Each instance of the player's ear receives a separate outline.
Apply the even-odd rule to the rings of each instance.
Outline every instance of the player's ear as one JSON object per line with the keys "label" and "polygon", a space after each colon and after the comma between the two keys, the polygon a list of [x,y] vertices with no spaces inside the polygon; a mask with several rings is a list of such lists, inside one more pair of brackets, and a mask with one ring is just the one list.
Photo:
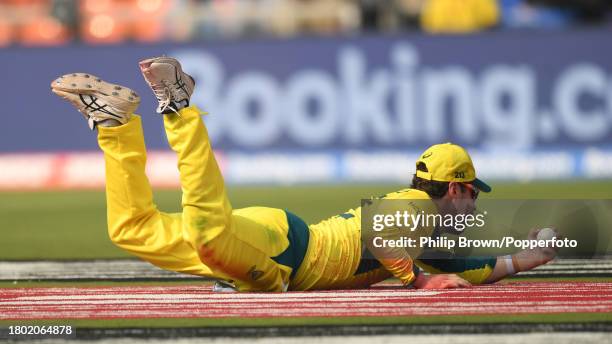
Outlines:
{"label": "player's ear", "polygon": [[449,182],[447,194],[451,197],[449,198],[457,198],[461,197],[461,190],[460,183],[454,182]]}

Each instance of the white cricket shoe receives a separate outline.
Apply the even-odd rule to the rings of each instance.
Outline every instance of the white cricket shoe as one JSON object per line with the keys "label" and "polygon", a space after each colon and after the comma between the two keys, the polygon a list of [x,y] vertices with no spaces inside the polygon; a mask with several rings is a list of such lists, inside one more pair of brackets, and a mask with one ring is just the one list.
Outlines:
{"label": "white cricket shoe", "polygon": [[106,82],[99,78],[93,75],[85,73],[71,73],[59,77],[51,83],[52,92],[72,103],[84,116],[88,121],[89,128],[93,130],[96,126],[100,124],[104,125],[109,123],[113,120],[123,124],[127,123],[134,112],[137,108],[140,102],[140,97],[132,90],[126,87]]}
{"label": "white cricket shoe", "polygon": [[181,65],[176,59],[169,57],[156,57],[139,62],[140,69],[146,81],[153,91],[159,103],[157,113],[164,114],[176,112],[181,109],[189,106],[190,98],[193,92],[195,85],[194,79],[189,75],[182,71]]}
{"label": "white cricket shoe", "polygon": [[233,283],[225,281],[218,280],[214,283],[212,291],[215,292],[220,292],[224,293],[231,292],[238,292],[237,288],[236,287]]}

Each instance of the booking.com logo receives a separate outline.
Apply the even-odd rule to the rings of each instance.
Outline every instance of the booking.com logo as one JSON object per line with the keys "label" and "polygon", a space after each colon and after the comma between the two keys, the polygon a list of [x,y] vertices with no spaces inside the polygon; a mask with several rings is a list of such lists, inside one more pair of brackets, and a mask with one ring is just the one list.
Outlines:
{"label": "booking.com logo", "polygon": [[[228,76],[223,63],[214,55],[195,49],[178,50],[173,53],[202,86],[197,88],[194,100],[216,115],[206,119],[213,138],[223,138],[240,147],[270,147],[282,141],[301,147],[362,146],[386,147],[397,145],[432,143],[454,138],[460,143],[496,147],[530,148],[537,143],[564,140],[571,142],[596,142],[608,136],[612,125],[612,79],[600,65],[584,62],[562,67],[545,95],[539,94],[537,70],[526,64],[493,64],[481,66],[477,72],[459,64],[430,67],[421,62],[418,49],[409,44],[398,43],[390,47],[387,66],[369,67],[365,52],[354,46],[342,46],[329,58],[336,61],[336,70],[312,67],[297,69],[281,80],[273,74],[273,70],[248,70]],[[584,98],[590,99],[588,106],[584,106]],[[544,98],[550,105],[540,105]]]}

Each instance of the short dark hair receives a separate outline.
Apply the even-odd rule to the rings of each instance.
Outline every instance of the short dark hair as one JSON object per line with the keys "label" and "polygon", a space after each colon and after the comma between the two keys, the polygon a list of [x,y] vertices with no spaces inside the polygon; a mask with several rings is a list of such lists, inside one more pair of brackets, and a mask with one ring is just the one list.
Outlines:
{"label": "short dark hair", "polygon": [[[413,189],[417,189],[426,192],[431,198],[436,199],[442,198],[448,191],[449,183],[445,182],[429,180],[418,177],[417,178],[416,173],[413,177],[411,187]],[[419,162],[417,165],[417,171],[429,172],[424,162]]]}

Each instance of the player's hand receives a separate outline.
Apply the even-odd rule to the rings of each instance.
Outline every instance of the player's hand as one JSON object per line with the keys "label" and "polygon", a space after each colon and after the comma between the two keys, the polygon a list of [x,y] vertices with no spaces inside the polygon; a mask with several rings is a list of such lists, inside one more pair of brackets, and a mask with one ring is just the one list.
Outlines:
{"label": "player's hand", "polygon": [[[539,264],[538,265],[544,264],[555,258],[559,250],[559,247],[538,247],[531,250],[535,260],[538,260]],[[538,238],[538,234],[543,229],[532,228],[528,234],[528,240],[538,240],[543,238]],[[555,238],[563,240],[563,236],[559,235],[557,230],[556,232]]]}
{"label": "player's hand", "polygon": [[418,276],[413,285],[416,289],[443,289],[460,288],[471,287],[470,283],[464,279],[454,274],[426,275],[422,273],[418,275]]}

